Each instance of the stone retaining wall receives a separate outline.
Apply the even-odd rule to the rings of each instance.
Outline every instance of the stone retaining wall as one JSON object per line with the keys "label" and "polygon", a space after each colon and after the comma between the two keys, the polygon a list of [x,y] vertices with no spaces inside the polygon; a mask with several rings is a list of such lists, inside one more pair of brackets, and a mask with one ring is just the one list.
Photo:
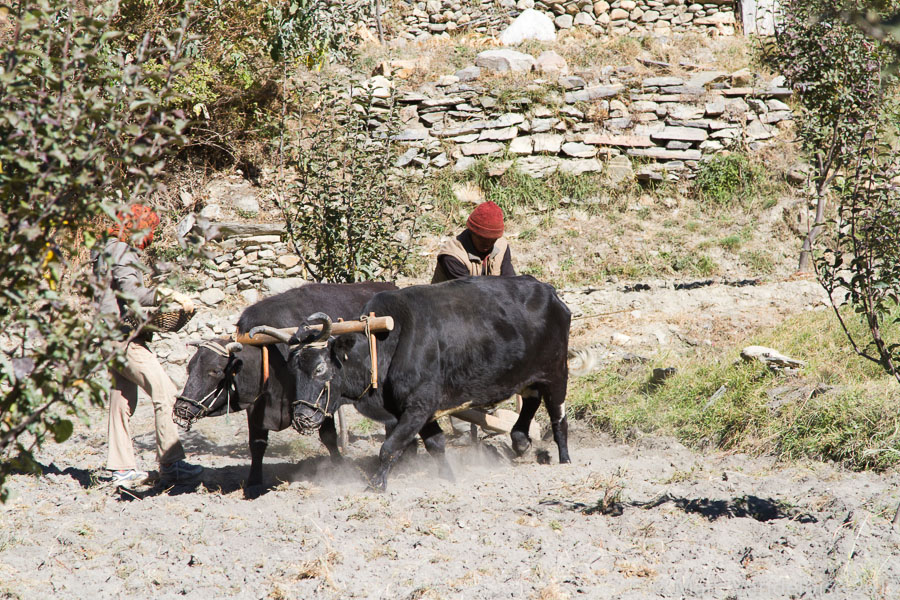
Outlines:
{"label": "stone retaining wall", "polygon": [[[614,171],[627,174],[632,162],[641,163],[637,170],[638,179],[673,180],[692,176],[701,159],[729,148],[756,150],[789,124],[793,112],[784,101],[791,94],[780,77],[764,82],[745,69],[734,73],[697,71],[683,77],[635,77],[633,67],[604,67],[602,76],[590,81],[565,73],[565,61],[553,52],[545,52],[537,59],[509,50],[492,50],[480,54],[474,66],[441,78],[435,85],[398,96],[405,128],[394,139],[406,148],[396,166],[467,169],[480,157],[515,159],[519,170],[539,178],[558,170],[574,173]],[[504,69],[541,69],[548,78],[526,83],[516,95],[488,80],[491,71]],[[385,77],[370,79],[371,86],[391,86]]]}
{"label": "stone retaining wall", "polygon": [[[438,35],[447,35],[471,31],[489,34],[498,34],[525,9],[533,8],[549,15],[559,31],[575,27],[589,29],[598,35],[639,35],[648,34],[665,35],[675,32],[695,31],[724,35],[734,35],[736,22],[736,0],[705,0],[699,3],[688,0],[431,0],[415,2],[404,0],[382,0],[382,20],[389,37],[410,40],[423,40]],[[376,31],[375,18],[369,18],[367,24],[372,33]]]}

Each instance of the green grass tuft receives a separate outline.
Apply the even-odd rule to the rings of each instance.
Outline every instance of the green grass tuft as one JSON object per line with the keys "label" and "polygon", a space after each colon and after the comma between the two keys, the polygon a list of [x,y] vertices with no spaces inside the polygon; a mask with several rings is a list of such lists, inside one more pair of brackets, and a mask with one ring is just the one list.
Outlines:
{"label": "green grass tuft", "polygon": [[[678,373],[656,388],[648,387],[648,372],[624,375],[612,370],[572,380],[567,400],[574,415],[581,416],[622,440],[650,432],[674,435],[689,445],[700,448],[716,448],[760,454],[767,452],[786,459],[809,458],[834,461],[853,469],[884,469],[900,464],[900,412],[897,408],[898,383],[877,366],[853,354],[831,312],[814,312],[795,317],[774,330],[746,343],[768,346],[808,363],[797,376],[790,377],[773,373],[760,364],[740,361],[738,349],[710,360],[709,355],[679,361]],[[895,325],[888,335],[900,336],[900,329]],[[659,360],[654,366],[674,366]]]}

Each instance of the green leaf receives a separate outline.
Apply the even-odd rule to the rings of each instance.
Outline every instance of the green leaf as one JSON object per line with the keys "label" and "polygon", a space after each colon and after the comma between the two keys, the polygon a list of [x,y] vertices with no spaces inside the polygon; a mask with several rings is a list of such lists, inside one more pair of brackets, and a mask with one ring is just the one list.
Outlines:
{"label": "green leaf", "polygon": [[73,423],[69,420],[65,419],[61,419],[49,426],[54,435],[54,439],[57,443],[61,443],[70,438],[74,430]]}

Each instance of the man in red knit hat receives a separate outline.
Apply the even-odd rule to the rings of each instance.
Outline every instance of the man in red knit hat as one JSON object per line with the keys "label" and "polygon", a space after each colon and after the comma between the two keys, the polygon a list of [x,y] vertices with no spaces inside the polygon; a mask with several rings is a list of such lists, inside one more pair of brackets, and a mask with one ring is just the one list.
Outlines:
{"label": "man in red knit hat", "polygon": [[436,268],[431,283],[438,283],[463,277],[487,275],[509,277],[516,275],[511,259],[511,255],[508,242],[503,236],[504,229],[503,212],[495,202],[487,201],[478,205],[468,217],[466,230],[454,238],[444,242],[439,249]]}

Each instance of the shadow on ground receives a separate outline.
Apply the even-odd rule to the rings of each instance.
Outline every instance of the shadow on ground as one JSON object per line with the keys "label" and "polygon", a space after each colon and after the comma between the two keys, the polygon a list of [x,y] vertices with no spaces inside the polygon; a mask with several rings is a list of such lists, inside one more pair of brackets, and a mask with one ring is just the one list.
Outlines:
{"label": "shadow on ground", "polygon": [[[782,501],[770,498],[762,498],[751,495],[742,496],[732,499],[717,499],[701,498],[693,499],[664,494],[649,501],[615,502],[599,502],[594,505],[586,505],[582,503],[573,503],[569,508],[588,514],[603,514],[611,516],[620,516],[627,507],[649,510],[670,503],[689,514],[699,514],[712,522],[720,518],[750,518],[762,522],[780,519],[788,519],[803,523],[818,523],[816,518],[793,507]],[[561,504],[553,500],[552,504]]]}

